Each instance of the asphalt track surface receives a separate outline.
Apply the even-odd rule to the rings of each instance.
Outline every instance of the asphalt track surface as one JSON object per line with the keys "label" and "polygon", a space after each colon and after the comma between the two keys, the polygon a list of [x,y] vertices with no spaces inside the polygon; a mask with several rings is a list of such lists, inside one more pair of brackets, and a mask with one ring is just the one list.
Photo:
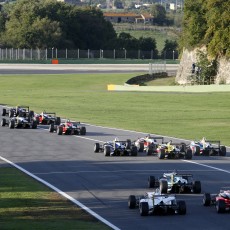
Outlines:
{"label": "asphalt track surface", "polygon": [[[128,64],[0,64],[0,75],[11,74],[63,74],[86,73],[119,73],[140,72],[149,72],[149,64],[134,64],[136,65]],[[175,75],[177,71],[179,64],[166,64],[166,70],[169,75]],[[153,71],[158,71],[159,73],[159,68],[163,68],[163,65],[153,65]]]}
{"label": "asphalt track surface", "polygon": [[[49,133],[46,126],[39,126],[37,130],[27,129],[14,129],[12,130],[7,127],[0,127],[0,141],[1,145],[0,156],[5,158],[59,189],[86,206],[108,221],[118,229],[131,230],[142,229],[149,230],[156,229],[199,230],[203,229],[216,230],[229,229],[229,213],[218,215],[214,207],[202,207],[202,194],[181,194],[177,195],[177,199],[186,200],[187,210],[186,216],[173,215],[140,217],[138,209],[130,210],[127,203],[129,194],[140,195],[152,190],[147,188],[147,180],[149,175],[159,176],[163,173],[173,170],[193,174],[195,179],[201,181],[202,187],[202,193],[207,192],[216,193],[221,187],[225,186],[230,187],[230,166],[229,149],[226,157],[221,157],[217,156],[211,157],[195,157],[191,160],[160,160],[154,156],[145,156],[143,153],[136,157],[105,157],[103,153],[93,153],[94,142],[103,142],[111,140],[117,137],[121,140],[125,140],[129,138],[133,140],[146,134],[129,131],[90,125],[86,125],[87,132],[86,136],[59,136],[55,133]],[[0,166],[6,165],[5,161],[1,161]],[[164,140],[174,139],[170,137]]]}
{"label": "asphalt track surface", "polygon": [[[129,138],[133,140],[147,134],[130,131],[95,126],[91,125],[86,125],[87,132],[86,136],[59,136],[54,133],[49,133],[46,126],[40,126],[37,130],[27,129],[16,129],[12,130],[7,127],[0,127],[0,156],[16,164],[36,176],[59,189],[73,198],[77,200],[108,221],[116,227],[113,229],[135,230],[143,229],[147,230],[154,229],[201,230],[205,229],[214,230],[225,230],[229,229],[229,213],[223,214],[217,214],[214,207],[202,207],[202,195],[205,192],[217,193],[221,187],[230,187],[230,148],[227,149],[228,152],[226,157],[193,157],[191,161],[183,160],[160,160],[154,156],[146,156],[142,154],[136,157],[106,157],[101,153],[93,153],[94,142],[103,142],[112,140],[117,136],[120,140]],[[146,192],[151,190],[147,188],[147,180],[149,175],[160,176],[165,172],[168,172],[172,170],[176,170],[187,173],[193,173],[195,180],[200,180],[202,185],[202,194],[182,194],[177,195],[177,199],[186,200],[187,210],[187,214],[183,216],[172,215],[166,216],[153,216],[141,217],[137,209],[133,210],[128,209],[127,201],[130,194],[137,195],[142,195]],[[45,73],[46,69],[34,66],[10,65],[0,65],[0,74],[4,74],[4,70],[8,74],[31,71],[31,73]],[[68,71],[56,66],[52,66],[47,69],[51,73]],[[0,160],[0,166],[8,165],[5,161]],[[87,72],[84,66],[81,71]],[[167,137],[166,141],[170,139],[175,140],[171,137]],[[188,141],[174,139],[178,141],[188,142]],[[88,69],[88,71],[95,71],[95,69]],[[114,71],[110,67],[109,72]]]}

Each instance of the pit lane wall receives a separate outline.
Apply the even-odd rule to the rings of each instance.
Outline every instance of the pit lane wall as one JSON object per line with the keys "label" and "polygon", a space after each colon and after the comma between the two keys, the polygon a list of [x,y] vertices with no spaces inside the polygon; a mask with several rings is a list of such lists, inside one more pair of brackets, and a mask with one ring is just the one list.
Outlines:
{"label": "pit lane wall", "polygon": [[189,86],[185,85],[175,86],[149,86],[129,85],[127,84],[123,85],[117,85],[109,84],[111,85],[107,85],[107,90],[110,91],[137,91],[156,92],[179,92],[196,93],[215,92],[230,92],[230,85],[195,85]]}

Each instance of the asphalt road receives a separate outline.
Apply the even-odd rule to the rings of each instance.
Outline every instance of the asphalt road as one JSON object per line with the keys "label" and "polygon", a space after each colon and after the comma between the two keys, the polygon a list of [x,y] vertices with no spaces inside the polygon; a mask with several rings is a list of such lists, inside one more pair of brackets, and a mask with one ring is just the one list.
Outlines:
{"label": "asphalt road", "polygon": [[[226,157],[193,157],[192,161],[178,160],[160,160],[156,157],[152,156],[122,157],[106,157],[101,153],[93,153],[94,143],[98,141],[107,141],[112,140],[117,136],[120,140],[129,138],[133,140],[146,134],[94,126],[86,125],[87,132],[86,136],[59,136],[54,133],[49,133],[45,126],[35,130],[29,129],[16,129],[12,130],[7,127],[0,127],[0,144],[1,142],[0,156],[1,156],[17,164],[42,179],[55,186],[72,197],[78,200],[85,205],[120,229],[126,230],[153,229],[202,230],[204,229],[215,230],[229,229],[229,214],[217,214],[214,207],[202,207],[202,194],[193,194],[177,195],[177,199],[181,199],[186,201],[187,209],[187,215],[183,216],[172,215],[166,216],[153,216],[141,217],[137,209],[133,210],[128,209],[127,201],[130,194],[137,195],[141,195],[151,190],[147,188],[147,180],[149,175],[159,176],[166,171],[176,170],[193,174],[195,179],[200,180],[202,185],[202,193],[207,192],[216,193],[221,187],[225,186],[230,187],[230,156],[229,149]],[[0,167],[7,163],[0,161]]]}
{"label": "asphalt road", "polygon": [[[55,74],[86,73],[109,73],[113,72],[115,73],[144,72],[149,73],[149,64],[134,64],[136,65],[130,64],[0,64],[0,75],[3,74]],[[179,64],[167,64],[165,67],[169,75],[175,75],[177,71]],[[164,66],[163,64],[161,65],[153,65],[152,72],[156,71],[163,70]]]}

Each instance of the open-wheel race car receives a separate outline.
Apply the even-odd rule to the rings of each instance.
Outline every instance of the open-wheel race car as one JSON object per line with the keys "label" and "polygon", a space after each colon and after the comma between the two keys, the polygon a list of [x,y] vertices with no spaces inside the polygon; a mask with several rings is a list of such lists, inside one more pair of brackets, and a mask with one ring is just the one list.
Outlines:
{"label": "open-wheel race car", "polygon": [[192,159],[192,150],[184,143],[174,143],[171,141],[170,141],[167,143],[159,144],[156,151],[159,159],[166,159],[164,158],[173,159],[182,159],[180,158],[187,159]]}
{"label": "open-wheel race car", "polygon": [[34,115],[34,111],[30,110],[29,107],[30,106],[26,106],[20,105],[21,106],[12,107],[4,106],[2,109],[2,116],[6,116],[7,114],[10,118],[13,117],[18,117],[16,116],[27,118],[32,118]]}
{"label": "open-wheel race car", "polygon": [[33,118],[28,118],[22,117],[16,116],[18,117],[13,117],[7,120],[8,119],[2,118],[1,122],[1,126],[7,126],[11,129],[18,128],[30,128],[35,129],[37,128],[37,124],[36,120],[32,119]]}
{"label": "open-wheel race car", "polygon": [[56,125],[60,125],[61,123],[61,118],[56,116],[56,113],[52,112],[48,112],[44,111],[43,112],[39,114],[35,114],[35,118],[38,124],[48,125],[52,124]]}
{"label": "open-wheel race car", "polygon": [[102,144],[98,143],[95,143],[94,148],[94,153],[103,152],[105,156],[137,156],[137,147],[132,143],[130,139],[128,139],[125,141],[118,140],[116,137],[114,141],[109,141]]}
{"label": "open-wheel race car", "polygon": [[130,195],[128,199],[128,207],[131,209],[139,208],[140,215],[143,216],[151,215],[174,214],[185,215],[186,213],[186,204],[184,200],[177,201],[175,195],[172,195],[162,194],[159,189],[156,189],[156,190],[152,192],[148,192],[143,196],[137,197],[134,195]]}
{"label": "open-wheel race car", "polygon": [[49,132],[54,133],[52,132],[56,132],[59,135],[63,135],[61,134],[68,135],[86,135],[86,127],[81,125],[80,122],[71,122],[70,120],[66,120],[66,121],[60,124],[61,125],[56,125],[53,123],[52,122],[49,126]]}
{"label": "open-wheel race car", "polygon": [[155,136],[147,135],[147,136],[142,138],[138,138],[134,143],[138,150],[138,152],[146,152],[147,155],[152,155],[157,153],[157,150],[158,146],[164,142],[164,137],[159,136]]}
{"label": "open-wheel race car", "polygon": [[222,156],[226,156],[226,146],[221,145],[220,142],[221,141],[210,140],[206,140],[205,136],[204,138],[203,136],[202,140],[198,141],[192,141],[190,144],[190,148],[192,151],[193,155],[200,156],[200,155],[205,156],[213,156],[217,155]]}
{"label": "open-wheel race car", "polygon": [[230,209],[230,189],[220,189],[219,193],[217,194],[204,193],[203,200],[203,205],[206,206],[215,206],[217,213],[223,213],[228,211],[229,213]]}
{"label": "open-wheel race car", "polygon": [[188,174],[178,173],[176,171],[169,173],[164,173],[162,177],[158,178],[154,176],[149,176],[148,181],[148,187],[150,188],[154,188],[159,187],[161,193],[193,193],[197,194],[201,193],[201,182],[199,181],[195,181],[192,174]]}

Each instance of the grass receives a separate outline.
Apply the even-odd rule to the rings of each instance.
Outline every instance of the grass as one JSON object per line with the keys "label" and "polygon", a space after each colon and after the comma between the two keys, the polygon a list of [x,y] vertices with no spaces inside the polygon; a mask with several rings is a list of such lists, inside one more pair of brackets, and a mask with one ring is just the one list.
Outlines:
{"label": "grass", "polygon": [[107,92],[107,84],[122,84],[132,77],[136,76],[136,73],[116,74],[109,74],[85,74],[53,75],[26,75],[8,76],[4,75],[0,76],[0,83],[1,99],[0,103],[5,104],[16,105],[21,104],[28,105],[35,111],[40,112],[44,110],[55,111],[58,115],[83,122],[113,127],[171,136],[188,139],[199,139],[204,136],[210,139],[221,140],[221,144],[230,145],[229,121],[230,117],[230,93],[196,93],[192,94],[184,93],[165,93],[143,92]]}
{"label": "grass", "polygon": [[8,167],[0,167],[0,173],[1,177],[0,184],[0,210],[1,230],[17,229],[18,230],[48,230],[69,229],[67,230],[75,229],[88,230],[86,229],[99,230],[111,229],[101,223],[73,204],[56,193],[50,190],[45,186],[37,182],[33,179],[14,168]]}
{"label": "grass", "polygon": [[179,32],[175,30],[177,29],[163,27],[149,26],[146,27],[146,31],[144,28],[137,30],[134,24],[127,24],[123,25],[120,24],[116,25],[115,23],[114,28],[119,35],[122,32],[128,33],[133,37],[137,38],[138,39],[141,37],[148,38],[148,37],[152,38],[156,40],[157,49],[160,53],[164,47],[166,38],[167,39],[173,41],[178,41],[179,39]]}

